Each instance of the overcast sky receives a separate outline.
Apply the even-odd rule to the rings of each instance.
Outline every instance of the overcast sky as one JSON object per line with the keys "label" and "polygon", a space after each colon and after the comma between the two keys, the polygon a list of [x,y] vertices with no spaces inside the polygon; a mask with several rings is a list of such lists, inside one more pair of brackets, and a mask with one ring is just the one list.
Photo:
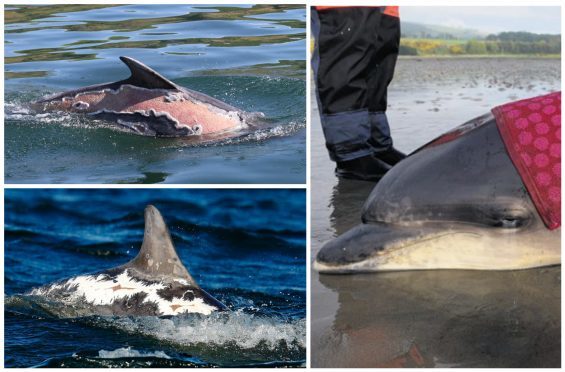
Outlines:
{"label": "overcast sky", "polygon": [[502,31],[524,31],[540,33],[560,34],[561,12],[559,7],[541,6],[518,6],[512,7],[508,6],[502,7],[481,6],[471,7],[446,6],[442,7],[428,6],[423,7],[409,6],[401,6],[400,11],[401,19],[405,21],[454,27],[470,28],[487,33],[496,33]]}

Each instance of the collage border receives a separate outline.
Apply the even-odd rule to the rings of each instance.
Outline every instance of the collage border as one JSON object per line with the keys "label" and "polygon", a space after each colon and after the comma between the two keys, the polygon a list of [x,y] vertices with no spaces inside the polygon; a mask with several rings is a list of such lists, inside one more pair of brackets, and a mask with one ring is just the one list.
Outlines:
{"label": "collage border", "polygon": [[[311,350],[310,346],[311,334],[311,298],[310,294],[311,282],[311,191],[311,115],[312,111],[311,102],[312,76],[309,65],[309,42],[311,38],[310,23],[310,7],[316,5],[343,5],[344,0],[274,1],[228,1],[224,0],[214,1],[185,1],[171,0],[158,5],[177,4],[192,4],[196,5],[215,4],[219,5],[240,4],[281,4],[306,5],[306,48],[305,52],[306,66],[306,173],[305,184],[158,184],[154,185],[102,184],[6,184],[4,173],[5,150],[4,143],[4,116],[1,122],[0,152],[2,156],[2,161],[0,167],[0,178],[2,182],[2,189],[0,193],[3,207],[0,212],[0,223],[2,227],[2,241],[0,245],[0,263],[4,270],[4,198],[6,189],[38,189],[42,188],[67,189],[109,189],[113,188],[128,189],[165,189],[169,188],[182,189],[303,189],[306,193],[306,305],[306,369],[311,369]],[[563,17],[565,13],[565,5],[560,1],[552,0],[530,1],[520,0],[475,0],[431,1],[403,0],[393,1],[378,1],[378,5],[423,6],[481,6],[485,7],[496,6],[561,6],[561,31],[563,36]],[[58,0],[30,0],[24,1],[2,0],[2,26],[4,30],[4,6],[23,4],[30,5],[65,4],[157,4],[155,0],[108,1],[104,0],[70,0],[66,1]],[[4,369],[4,302],[2,299],[0,307],[0,338],[2,342],[2,349],[0,353],[0,366]],[[373,1],[366,0],[362,1],[346,1],[349,6],[376,5]],[[0,283],[4,299],[4,276],[2,272]],[[2,107],[4,107],[4,83],[1,87],[2,97]],[[1,82],[4,82],[4,67],[0,73]],[[564,82],[562,62],[561,69],[561,86]],[[562,355],[565,350],[562,331]],[[3,48],[0,57],[4,62],[4,50]],[[4,32],[0,40],[4,46]],[[562,319],[565,312],[562,301]],[[562,51],[565,44],[562,36]],[[560,291],[563,299],[563,285]],[[330,368],[328,370],[339,370]]]}

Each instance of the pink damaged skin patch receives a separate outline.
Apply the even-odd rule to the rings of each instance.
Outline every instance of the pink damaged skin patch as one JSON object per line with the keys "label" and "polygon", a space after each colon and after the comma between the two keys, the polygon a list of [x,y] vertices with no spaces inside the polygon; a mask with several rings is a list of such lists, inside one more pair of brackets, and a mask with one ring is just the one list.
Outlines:
{"label": "pink damaged skin patch", "polygon": [[492,111],[495,117],[497,125],[511,159],[517,169],[536,208],[546,226],[550,229],[555,229],[561,227],[561,92],[556,92],[547,95],[514,102],[495,107]]}
{"label": "pink damaged skin patch", "polygon": [[220,132],[237,128],[240,124],[239,118],[235,114],[231,116],[209,105],[199,102],[181,99],[182,92],[166,91],[159,89],[147,89],[124,85],[117,91],[96,91],[82,93],[72,98],[54,102],[50,105],[60,105],[59,109],[87,113],[91,113],[103,110],[114,112],[130,113],[138,111],[145,112],[152,110],[158,113],[166,114],[178,122],[180,126],[192,126],[199,125],[202,129],[202,134]]}

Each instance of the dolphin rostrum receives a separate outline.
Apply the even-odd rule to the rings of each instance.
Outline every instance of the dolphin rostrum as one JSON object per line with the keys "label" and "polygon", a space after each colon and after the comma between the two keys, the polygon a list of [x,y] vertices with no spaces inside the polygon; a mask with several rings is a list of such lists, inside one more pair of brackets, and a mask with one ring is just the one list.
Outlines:
{"label": "dolphin rostrum", "polygon": [[492,113],[468,122],[417,150],[390,170],[375,187],[365,203],[361,224],[323,246],[316,256],[314,268],[323,273],[345,273],[349,272],[443,269],[511,270],[560,264],[560,228],[550,231],[544,224],[507,152]]}
{"label": "dolphin rostrum", "polygon": [[221,133],[246,127],[246,120],[261,115],[246,113],[217,99],[213,98],[202,93],[179,86],[133,58],[123,56],[119,57],[131,71],[131,76],[127,79],[115,82],[89,86],[49,96],[33,103],[32,107],[39,111],[63,111],[88,114],[94,118],[113,122],[140,135],[171,137]]}
{"label": "dolphin rostrum", "polygon": [[52,303],[58,303],[80,309],[74,313],[84,315],[110,315],[167,316],[188,313],[197,313],[208,315],[216,311],[228,309],[224,305],[201,288],[192,277],[178,256],[163,218],[158,210],[150,205],[145,208],[145,228],[143,241],[139,254],[131,261],[123,265],[107,270],[91,274],[81,275],[30,290],[29,295],[40,296]]}

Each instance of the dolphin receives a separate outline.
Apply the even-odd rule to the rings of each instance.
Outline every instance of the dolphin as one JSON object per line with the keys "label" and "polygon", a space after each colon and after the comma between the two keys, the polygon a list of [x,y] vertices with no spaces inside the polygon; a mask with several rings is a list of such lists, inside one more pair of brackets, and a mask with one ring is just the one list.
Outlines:
{"label": "dolphin", "polygon": [[349,273],[354,272],[441,269],[509,270],[530,268],[560,264],[560,229],[550,230],[546,228],[506,150],[492,114],[487,114],[466,123],[443,135],[417,150],[390,170],[375,187],[366,201],[362,213],[362,223],[324,245],[317,254],[313,267],[321,273]]}
{"label": "dolphin", "polygon": [[209,294],[198,285],[180,259],[176,251],[165,223],[159,211],[154,206],[150,205],[145,208],[145,228],[143,242],[139,253],[134,259],[123,265],[103,271],[69,278],[31,290],[27,295],[38,296],[49,303],[55,303],[75,308],[74,314],[116,316],[171,316],[189,313],[198,313],[206,315],[227,309],[227,307]]}
{"label": "dolphin", "polygon": [[131,73],[131,77],[120,81],[89,86],[49,96],[31,104],[34,109],[41,112],[61,111],[88,114],[94,118],[113,122],[137,134],[164,137],[189,136],[220,133],[244,128],[247,124],[246,120],[262,115],[248,113],[202,93],[179,86],[142,63],[130,57],[120,56],[121,61],[125,63]]}

